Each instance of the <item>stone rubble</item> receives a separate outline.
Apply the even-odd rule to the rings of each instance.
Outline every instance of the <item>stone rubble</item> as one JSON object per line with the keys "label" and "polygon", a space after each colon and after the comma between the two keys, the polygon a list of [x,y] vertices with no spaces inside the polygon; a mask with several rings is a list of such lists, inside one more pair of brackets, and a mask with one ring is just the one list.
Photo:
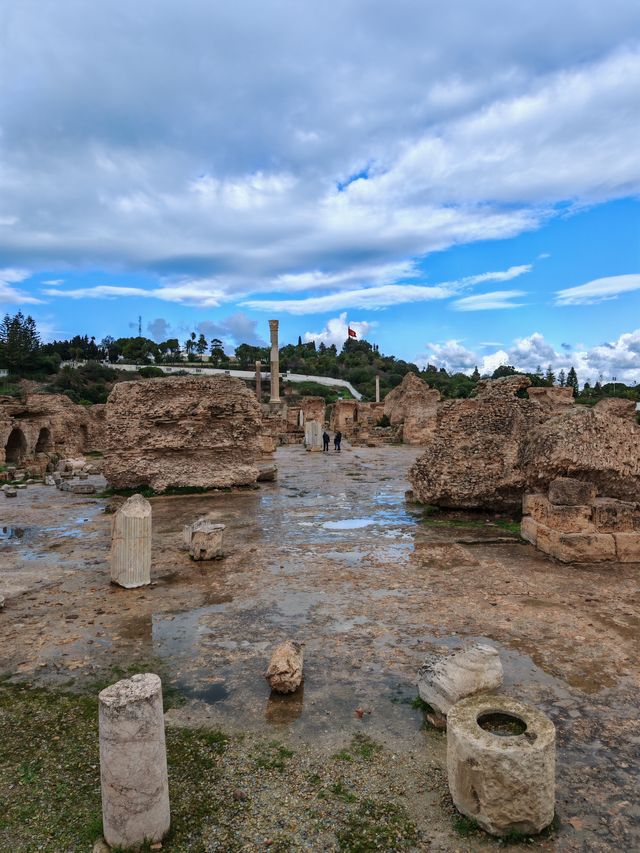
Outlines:
{"label": "stone rubble", "polygon": [[297,690],[302,682],[303,674],[303,650],[301,644],[288,640],[278,646],[272,654],[269,665],[265,673],[265,677],[272,690],[278,693],[291,693]]}

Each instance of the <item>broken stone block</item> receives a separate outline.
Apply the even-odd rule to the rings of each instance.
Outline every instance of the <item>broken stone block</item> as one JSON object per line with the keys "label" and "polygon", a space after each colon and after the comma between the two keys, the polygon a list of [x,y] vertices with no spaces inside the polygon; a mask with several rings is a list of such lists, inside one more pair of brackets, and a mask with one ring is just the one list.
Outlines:
{"label": "broken stone block", "polygon": [[610,533],[640,531],[640,505],[635,503],[627,502],[609,498],[596,498],[593,505],[593,517],[597,532]]}
{"label": "broken stone block", "polygon": [[223,545],[223,540],[225,525],[213,523],[208,520],[199,524],[192,529],[189,544],[189,553],[192,559],[197,561],[206,560],[220,559],[224,556]]}
{"label": "broken stone block", "polygon": [[3,609],[5,604],[5,600],[4,596],[0,595],[0,610],[2,610]]}
{"label": "broken stone block", "polygon": [[63,482],[60,486],[60,490],[76,494],[86,495],[88,494],[96,494],[96,488],[93,484],[87,483],[79,483],[75,484],[67,482]]}
{"label": "broken stone block", "polygon": [[286,641],[275,649],[271,657],[269,665],[265,673],[265,677],[273,691],[279,693],[292,693],[300,686],[303,676],[303,649],[299,643],[292,641]]}
{"label": "broken stone block", "polygon": [[622,533],[614,533],[613,537],[615,541],[617,560],[621,562],[636,562],[640,563],[640,532],[624,532]]}
{"label": "broken stone block", "polygon": [[442,655],[435,653],[429,653],[419,671],[418,680],[418,690],[421,699],[441,714],[446,714],[452,705],[464,698],[482,691],[492,690],[500,686],[503,680],[503,669],[498,651],[487,644],[476,644],[467,648]]}
{"label": "broken stone block", "polygon": [[56,484],[56,480],[50,475],[45,475],[44,482],[45,485],[50,486],[55,486]]}
{"label": "broken stone block", "polygon": [[17,495],[17,489],[14,487],[6,487],[4,490],[5,497],[10,498],[15,498]]}
{"label": "broken stone block", "polygon": [[277,472],[278,470],[276,465],[272,464],[260,466],[258,475],[257,482],[271,482],[277,480]]}
{"label": "broken stone block", "polygon": [[133,588],[150,584],[152,520],[152,511],[150,503],[141,495],[137,494],[129,498],[114,515],[112,533],[111,560],[111,581],[126,588]]}
{"label": "broken stone block", "polygon": [[28,489],[26,483],[18,483],[16,484],[15,485],[15,489],[22,490]]}
{"label": "broken stone block", "polygon": [[551,481],[549,488],[549,500],[551,504],[558,505],[573,506],[591,504],[596,495],[596,489],[592,484],[581,480],[565,477],[560,477]]}
{"label": "broken stone block", "polygon": [[78,473],[78,479],[82,480],[86,480],[88,479],[88,475],[86,472],[82,471]]}
{"label": "broken stone block", "polygon": [[491,834],[501,837],[516,832],[520,834],[537,834],[549,825],[554,818],[555,798],[555,727],[549,718],[537,709],[508,697],[482,696],[465,699],[452,707],[447,716],[447,768],[449,789],[456,808]]}
{"label": "broken stone block", "polygon": [[99,707],[100,765],[104,838],[111,847],[124,848],[139,848],[144,842],[160,842],[170,829],[170,813],[161,681],[157,674],[145,673],[120,681],[99,693]]}

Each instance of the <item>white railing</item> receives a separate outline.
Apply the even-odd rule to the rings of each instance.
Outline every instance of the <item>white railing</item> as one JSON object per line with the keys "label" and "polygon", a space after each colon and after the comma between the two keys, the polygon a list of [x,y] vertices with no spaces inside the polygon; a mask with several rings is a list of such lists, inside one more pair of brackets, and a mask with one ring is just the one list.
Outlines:
{"label": "white railing", "polygon": [[[255,379],[255,371],[206,367],[202,366],[197,366],[192,363],[185,363],[181,365],[165,365],[161,364],[147,365],[140,365],[120,363],[112,364],[108,362],[103,362],[105,366],[129,372],[137,372],[141,367],[148,366],[157,367],[166,374],[175,374],[181,372],[203,376],[221,374],[248,380]],[[331,377],[296,374],[284,372],[280,374],[282,380],[294,383],[312,382],[329,387],[342,387],[347,389],[357,401],[362,401],[362,394],[356,390],[352,384],[345,380]],[[63,361],[60,366],[75,368],[83,366],[87,362],[81,361]],[[264,370],[261,375],[263,381],[268,381],[270,377],[270,372]]]}

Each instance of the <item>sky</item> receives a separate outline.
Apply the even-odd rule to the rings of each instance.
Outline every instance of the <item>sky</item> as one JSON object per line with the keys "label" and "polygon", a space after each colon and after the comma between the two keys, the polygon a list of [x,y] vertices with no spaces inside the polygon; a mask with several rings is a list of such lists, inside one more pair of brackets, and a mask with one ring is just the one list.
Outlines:
{"label": "sky", "polygon": [[31,313],[45,339],[136,335],[140,316],[144,334],[159,340],[198,332],[222,338],[226,347],[268,341],[268,319],[280,318],[281,344],[302,340],[342,344],[349,325],[388,354],[453,370],[489,372],[503,362],[524,370],[576,367],[580,381],[640,381],[640,3],[630,0],[539,0],[533,5],[504,0],[332,0],[320,5],[288,0],[236,0],[233,4],[196,0],[109,0],[5,0],[0,6],[0,311]]}

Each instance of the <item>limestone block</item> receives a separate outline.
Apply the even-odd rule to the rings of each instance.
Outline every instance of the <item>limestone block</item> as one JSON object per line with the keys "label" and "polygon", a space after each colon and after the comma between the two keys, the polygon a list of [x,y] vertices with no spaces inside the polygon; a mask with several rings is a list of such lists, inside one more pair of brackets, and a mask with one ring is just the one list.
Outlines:
{"label": "limestone block", "polygon": [[536,532],[536,547],[543,552],[556,557],[559,552],[559,545],[560,533],[538,522]]}
{"label": "limestone block", "polygon": [[551,555],[564,562],[592,562],[611,561],[616,559],[616,544],[612,534],[576,533],[574,534],[560,534],[558,543],[557,552],[550,551]]}
{"label": "limestone block", "polygon": [[146,841],[159,842],[170,828],[170,813],[161,682],[157,675],[146,672],[118,682],[99,693],[99,719],[100,761],[104,838],[111,847],[131,848],[142,844]]}
{"label": "limestone block", "polygon": [[210,522],[205,522],[200,524],[192,530],[189,545],[189,553],[192,559],[197,561],[206,560],[220,559],[224,556],[223,545],[223,541],[225,526],[224,524],[217,524]]}
{"label": "limestone block", "polygon": [[285,641],[274,650],[268,668],[264,675],[272,690],[281,693],[292,693],[300,686],[303,676],[303,650],[301,644],[291,641]]}
{"label": "limestone block", "polygon": [[595,532],[595,528],[593,523],[591,505],[553,505],[546,496],[541,494],[526,495],[523,501],[523,510],[531,515],[534,520],[560,532],[572,533],[577,532]]}
{"label": "limestone block", "polygon": [[15,486],[15,488],[19,490],[23,490],[27,489],[27,487],[26,483],[17,483]]}
{"label": "limestone block", "polygon": [[319,421],[309,420],[305,424],[305,431],[304,445],[307,451],[322,451],[322,427]]}
{"label": "limestone block", "polygon": [[559,477],[551,481],[549,488],[549,499],[552,504],[559,505],[568,505],[572,506],[590,504],[596,496],[596,488],[590,483],[577,479],[566,477]]}
{"label": "limestone block", "polygon": [[609,498],[596,498],[593,505],[593,516],[597,532],[608,533],[640,531],[640,505],[635,503],[622,501]]}
{"label": "limestone block", "polygon": [[260,466],[258,475],[257,482],[274,482],[277,478],[278,467],[275,464],[266,465]]}
{"label": "limestone block", "polygon": [[0,595],[0,610],[4,609],[5,601],[5,600],[4,596]]}
{"label": "limestone block", "polygon": [[114,515],[112,534],[111,561],[111,581],[129,589],[150,583],[152,522],[152,511],[150,503],[141,495],[137,494],[129,498]]}
{"label": "limestone block", "polygon": [[46,475],[44,479],[44,484],[48,486],[55,486],[56,484],[56,480],[50,475]]}
{"label": "limestone block", "polygon": [[78,479],[83,480],[87,480],[89,475],[86,472],[82,471],[78,473]]}
{"label": "limestone block", "polygon": [[63,491],[69,492],[73,494],[82,494],[80,495],[94,494],[97,492],[95,485],[88,483],[78,483],[76,484],[68,482],[62,482],[59,488]]}
{"label": "limestone block", "polygon": [[17,489],[12,487],[9,487],[4,489],[4,493],[6,498],[15,498],[17,495]]}
{"label": "limestone block", "polygon": [[[465,699],[452,707],[447,716],[447,767],[449,788],[456,808],[463,814],[475,820],[490,834],[501,836],[514,832],[531,834],[541,831],[553,821],[555,798],[555,728],[550,719],[538,710],[508,697],[482,696]],[[522,734],[510,734],[508,725],[492,726],[493,731],[481,727],[478,720],[484,724],[495,713],[512,715],[526,727]],[[503,734],[495,733],[500,727]],[[501,722],[494,717],[492,722]]]}
{"label": "limestone block", "polygon": [[521,537],[536,547],[537,542],[537,535],[538,523],[530,516],[523,516],[521,523]]}
{"label": "limestone block", "polygon": [[418,691],[421,699],[441,714],[446,714],[453,704],[464,698],[480,692],[494,689],[500,686],[503,680],[503,669],[498,651],[487,644],[476,644],[467,648],[452,652],[444,656],[433,653],[428,654],[418,674]]}
{"label": "limestone block", "polygon": [[636,562],[640,563],[640,532],[630,533],[617,533],[613,534],[616,546],[616,550],[617,560],[621,562]]}

